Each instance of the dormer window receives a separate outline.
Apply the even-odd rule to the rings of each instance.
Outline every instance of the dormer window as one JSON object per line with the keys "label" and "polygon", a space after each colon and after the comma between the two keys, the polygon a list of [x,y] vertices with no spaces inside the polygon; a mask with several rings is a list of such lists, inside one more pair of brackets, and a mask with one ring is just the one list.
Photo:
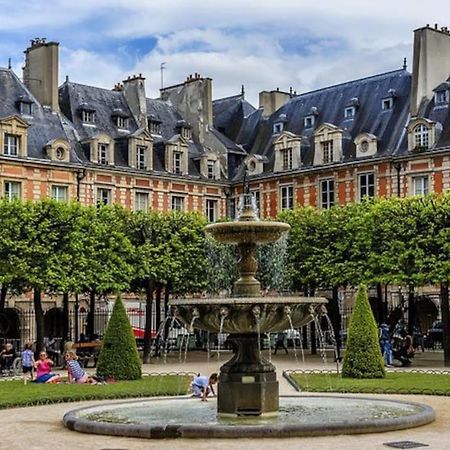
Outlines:
{"label": "dormer window", "polygon": [[177,122],[176,126],[176,130],[183,138],[187,140],[191,140],[192,138],[192,128],[186,121],[182,120],[181,120]]}
{"label": "dormer window", "polygon": [[210,179],[215,179],[216,177],[216,161],[210,160],[208,160],[207,163],[207,178]]}
{"label": "dormer window", "polygon": [[284,123],[282,122],[276,122],[278,123],[274,123],[273,128],[273,134],[279,134],[283,131],[284,125]]}
{"label": "dormer window", "polygon": [[108,153],[109,155],[109,144],[102,143],[98,143],[98,163],[100,164],[107,165],[109,162]]}
{"label": "dormer window", "polygon": [[313,127],[315,123],[315,116],[313,115],[309,115],[304,117],[304,128],[313,128]]}
{"label": "dormer window", "polygon": [[293,166],[292,148],[284,148],[286,149],[281,149],[280,152],[282,160],[282,170],[291,170]]}
{"label": "dormer window", "polygon": [[385,111],[392,110],[393,106],[393,98],[391,97],[383,99],[382,100],[382,110]]}
{"label": "dormer window", "polygon": [[146,157],[147,147],[143,146],[137,146],[136,151],[136,168],[139,169],[145,169],[146,167]]}
{"label": "dormer window", "polygon": [[20,151],[20,136],[12,134],[5,133],[4,136],[4,147],[3,151],[4,155],[11,156],[18,156]]}
{"label": "dormer window", "polygon": [[174,151],[173,154],[173,163],[172,165],[173,169],[173,173],[178,174],[182,174],[182,153],[177,151]]}
{"label": "dormer window", "polygon": [[429,148],[430,138],[430,129],[424,124],[419,124],[413,129],[414,141],[414,148],[426,149]]}
{"label": "dormer window", "polygon": [[33,100],[29,97],[26,95],[21,95],[19,98],[18,103],[17,101],[18,105],[19,111],[21,115],[31,116],[32,115],[33,107]]}
{"label": "dormer window", "polygon": [[322,150],[322,158],[323,164],[325,164],[333,162],[333,140],[327,140],[329,141],[325,141],[321,142]]}
{"label": "dormer window", "polygon": [[92,124],[96,123],[95,122],[95,112],[93,111],[89,111],[83,110],[81,113],[81,119],[83,123]]}
{"label": "dormer window", "polygon": [[449,90],[440,90],[436,92],[435,93],[435,103],[436,105],[440,105],[449,103]]}
{"label": "dormer window", "polygon": [[114,122],[117,128],[120,129],[127,130],[129,125],[129,115],[121,108],[116,108],[113,110],[112,117]]}
{"label": "dormer window", "polygon": [[160,135],[161,133],[161,121],[156,118],[156,116],[152,115],[150,116],[149,116],[147,120],[148,124],[148,128],[151,134],[156,135]]}
{"label": "dormer window", "polygon": [[344,118],[347,120],[355,118],[356,110],[355,106],[349,106],[344,109]]}
{"label": "dormer window", "polygon": [[117,128],[126,129],[128,129],[128,118],[126,117],[121,117],[117,116],[116,119],[116,124]]}

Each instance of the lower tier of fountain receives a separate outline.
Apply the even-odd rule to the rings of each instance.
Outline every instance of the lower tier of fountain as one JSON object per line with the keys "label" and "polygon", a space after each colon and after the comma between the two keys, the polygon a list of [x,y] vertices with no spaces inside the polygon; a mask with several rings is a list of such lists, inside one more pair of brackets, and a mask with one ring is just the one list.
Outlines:
{"label": "lower tier of fountain", "polygon": [[422,404],[401,402],[392,400],[344,396],[280,396],[280,410],[277,416],[234,418],[217,415],[216,402],[212,399],[205,403],[197,399],[183,397],[160,399],[154,399],[98,405],[71,411],[65,414],[63,420],[66,427],[72,430],[87,433],[157,439],[162,438],[248,438],[312,436],[370,433],[397,430],[420,426],[431,422],[436,418],[432,408]]}

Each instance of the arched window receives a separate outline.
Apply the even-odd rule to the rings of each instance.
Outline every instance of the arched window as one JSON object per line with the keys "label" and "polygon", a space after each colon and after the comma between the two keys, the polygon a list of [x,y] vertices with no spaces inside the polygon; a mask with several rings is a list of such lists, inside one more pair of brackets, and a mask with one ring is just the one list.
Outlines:
{"label": "arched window", "polygon": [[429,147],[430,137],[430,130],[427,126],[423,124],[420,124],[415,127],[413,131],[414,135],[414,147],[417,148],[427,148]]}

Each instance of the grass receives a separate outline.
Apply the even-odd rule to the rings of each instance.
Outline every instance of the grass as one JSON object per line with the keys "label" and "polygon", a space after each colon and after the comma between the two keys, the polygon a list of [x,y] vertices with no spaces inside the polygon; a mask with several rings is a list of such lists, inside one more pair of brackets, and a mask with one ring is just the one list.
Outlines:
{"label": "grass", "polygon": [[133,381],[123,381],[105,385],[84,385],[62,384],[41,384],[29,383],[25,386],[22,381],[0,381],[0,409],[15,407],[87,400],[128,398],[135,397],[166,396],[186,394],[191,378],[186,375],[164,375],[156,376],[152,375]]}
{"label": "grass", "polygon": [[450,396],[450,375],[442,374],[411,373],[403,372],[393,373],[389,372],[384,379],[364,379],[342,378],[336,374],[316,374],[294,373],[289,374],[300,387],[302,391],[309,392],[335,392],[368,393],[387,393],[410,394],[421,394],[444,395]]}

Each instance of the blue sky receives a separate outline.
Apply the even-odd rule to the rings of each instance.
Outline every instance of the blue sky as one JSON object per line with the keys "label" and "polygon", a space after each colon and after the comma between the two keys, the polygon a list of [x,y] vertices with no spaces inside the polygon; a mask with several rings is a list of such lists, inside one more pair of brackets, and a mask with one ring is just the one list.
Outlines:
{"label": "blue sky", "polygon": [[180,83],[191,73],[197,72],[214,79],[213,94],[215,98],[236,94],[244,83],[248,99],[256,106],[258,91],[278,88],[288,90],[291,85],[298,93],[328,85],[401,67],[404,56],[411,62],[413,29],[437,22],[442,26],[450,26],[450,10],[447,0],[431,0],[426,3],[416,0],[342,0],[338,2],[334,0],[225,0],[48,0],[44,2],[37,0],[0,0],[0,66],[5,66],[11,56],[14,69],[20,76],[24,50],[33,37],[43,37],[60,42],[60,81],[67,75],[74,81],[109,88],[130,74],[141,73],[146,76],[147,96],[157,97],[160,83],[160,63],[166,62],[165,85]]}

